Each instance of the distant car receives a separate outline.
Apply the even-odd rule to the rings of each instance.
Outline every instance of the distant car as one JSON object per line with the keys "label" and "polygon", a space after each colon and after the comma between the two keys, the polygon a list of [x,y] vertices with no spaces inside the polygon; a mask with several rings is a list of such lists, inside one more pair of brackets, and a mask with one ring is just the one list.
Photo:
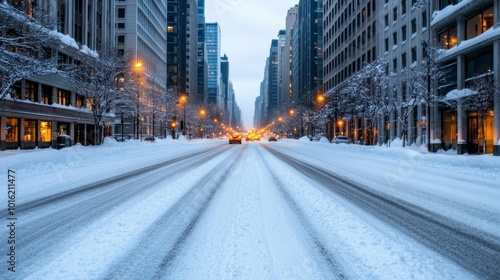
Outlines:
{"label": "distant car", "polygon": [[338,136],[334,138],[332,142],[338,144],[339,144],[343,143],[348,144],[350,143],[350,139],[348,137],[344,136]]}
{"label": "distant car", "polygon": [[146,137],[143,139],[143,141],[148,142],[154,142],[155,141],[154,137],[150,136]]}
{"label": "distant car", "polygon": [[229,136],[229,144],[238,143],[236,144],[241,144],[242,142],[242,135],[238,133],[234,133]]}
{"label": "distant car", "polygon": [[273,135],[274,136],[270,136],[268,140],[270,143],[272,141],[277,142],[277,137]]}
{"label": "distant car", "polygon": [[258,134],[251,133],[246,136],[246,141],[260,141],[260,135]]}

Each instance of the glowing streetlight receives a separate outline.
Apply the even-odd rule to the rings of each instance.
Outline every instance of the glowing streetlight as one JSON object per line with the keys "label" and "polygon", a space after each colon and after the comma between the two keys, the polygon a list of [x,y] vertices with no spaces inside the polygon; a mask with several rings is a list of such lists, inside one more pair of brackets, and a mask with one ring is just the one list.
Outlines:
{"label": "glowing streetlight", "polygon": [[[139,116],[140,108],[140,92],[138,88],[137,93],[137,101],[136,107],[137,105],[136,111],[137,111],[135,120],[136,124],[136,138],[139,139],[139,134],[141,134],[141,138],[142,136],[142,126],[141,128],[139,124],[140,122],[140,114]],[[140,72],[138,71],[142,71],[143,67],[143,65],[141,61],[136,61],[133,66],[135,71]],[[140,85],[141,81],[140,80],[138,76],[138,81]],[[139,129],[141,129],[140,133],[139,131]]]}
{"label": "glowing streetlight", "polygon": [[186,110],[187,96],[185,95],[181,95],[179,98],[178,104],[182,105],[183,109],[183,120],[181,124],[181,128],[183,136],[184,135],[186,135]]}
{"label": "glowing streetlight", "polygon": [[316,99],[318,103],[323,103],[325,100],[325,96],[320,94],[318,95],[317,95]]}

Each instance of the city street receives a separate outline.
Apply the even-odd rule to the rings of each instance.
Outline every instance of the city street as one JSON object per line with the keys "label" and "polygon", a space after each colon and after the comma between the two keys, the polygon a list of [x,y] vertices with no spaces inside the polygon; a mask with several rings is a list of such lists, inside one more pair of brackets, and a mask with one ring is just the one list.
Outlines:
{"label": "city street", "polygon": [[[389,148],[281,139],[277,142],[269,142],[264,138],[259,141],[230,145],[225,140],[160,140],[154,143],[135,141],[120,143],[109,141],[100,147],[77,146],[60,150],[47,149],[0,154],[1,181],[8,182],[8,169],[15,172],[15,240],[15,273],[9,272],[9,244],[2,242],[2,279],[497,279],[500,275],[500,158],[490,156],[461,156],[443,153],[431,154],[411,148]],[[5,183],[0,208],[3,218],[8,212],[7,187]],[[0,231],[0,239],[9,239],[9,227],[3,226]]]}

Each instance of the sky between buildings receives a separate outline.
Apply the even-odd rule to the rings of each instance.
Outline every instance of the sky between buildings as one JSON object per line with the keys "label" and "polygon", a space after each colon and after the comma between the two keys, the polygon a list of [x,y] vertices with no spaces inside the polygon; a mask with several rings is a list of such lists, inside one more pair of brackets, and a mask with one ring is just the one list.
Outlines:
{"label": "sky between buildings", "polygon": [[206,0],[206,22],[218,22],[220,26],[222,35],[221,42],[221,57],[225,54],[229,57],[230,79],[234,85],[237,102],[242,112],[242,121],[246,129],[251,129],[253,125],[253,119],[255,98],[260,94],[260,84],[264,76],[265,61],[268,56],[272,39],[277,39],[279,30],[285,28],[285,21],[288,9],[298,4],[298,0]]}

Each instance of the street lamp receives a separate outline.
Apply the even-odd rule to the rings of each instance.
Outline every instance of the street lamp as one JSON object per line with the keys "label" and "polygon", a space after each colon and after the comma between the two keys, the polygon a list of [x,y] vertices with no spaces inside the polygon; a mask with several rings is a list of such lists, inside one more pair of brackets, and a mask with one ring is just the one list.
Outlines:
{"label": "street lamp", "polygon": [[344,135],[343,130],[343,122],[342,120],[338,120],[337,123],[337,124],[339,127],[339,129],[340,135]]}
{"label": "street lamp", "polygon": [[182,105],[183,109],[183,120],[181,124],[181,128],[183,136],[184,135],[186,135],[186,110],[187,96],[185,95],[181,95],[179,100],[177,103],[181,105]]}
{"label": "street lamp", "polygon": [[206,115],[206,110],[202,108],[202,110],[201,108],[199,112],[200,118],[200,134],[202,140],[203,138],[203,132],[204,134],[203,123],[204,118]]}
{"label": "street lamp", "polygon": [[122,134],[121,141],[124,142],[124,123],[123,110],[121,110],[121,131],[122,129],[121,134]]}
{"label": "street lamp", "polygon": [[[311,130],[312,128],[311,134],[313,138],[315,136],[316,128],[317,122],[316,124],[315,118],[316,120],[319,116],[319,112],[321,107],[320,105],[324,103],[326,100],[325,96],[322,94],[318,93],[316,96],[316,102],[317,106],[316,107],[318,111],[318,116],[313,116],[313,118],[314,122],[311,122],[312,125]],[[311,139],[312,141],[312,138]]]}
{"label": "street lamp", "polygon": [[[137,101],[136,107],[137,105],[136,122],[136,139],[139,139],[139,126],[140,118],[139,114],[140,110],[140,102],[139,97],[140,99],[140,92],[138,87],[137,92],[137,98],[136,103]],[[141,61],[137,61],[134,65],[134,69],[138,74],[140,70],[141,71],[143,66]],[[142,136],[142,130],[141,132],[141,138]],[[138,83],[139,81],[139,76],[138,78]],[[139,82],[138,84],[140,84]]]}

